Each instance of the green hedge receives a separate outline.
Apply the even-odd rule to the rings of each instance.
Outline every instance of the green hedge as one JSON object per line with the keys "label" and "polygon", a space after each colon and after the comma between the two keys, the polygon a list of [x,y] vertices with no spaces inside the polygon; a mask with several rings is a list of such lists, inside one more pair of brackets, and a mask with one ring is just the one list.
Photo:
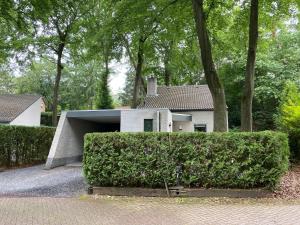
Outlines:
{"label": "green hedge", "polygon": [[287,137],[284,133],[266,131],[254,133],[182,133],[94,133],[85,135],[84,154],[84,173],[89,184],[97,186],[121,186],[144,187],[164,187],[164,179],[170,185],[174,185],[176,181],[176,174],[175,169],[177,165],[183,164],[182,184],[187,187],[218,187],[227,188],[274,187],[283,173],[288,169],[289,161],[289,150]]}
{"label": "green hedge", "polygon": [[0,167],[10,167],[26,165],[31,165],[39,163],[44,162],[47,157],[51,144],[54,135],[55,129],[48,127],[32,127],[18,126],[0,125]]}

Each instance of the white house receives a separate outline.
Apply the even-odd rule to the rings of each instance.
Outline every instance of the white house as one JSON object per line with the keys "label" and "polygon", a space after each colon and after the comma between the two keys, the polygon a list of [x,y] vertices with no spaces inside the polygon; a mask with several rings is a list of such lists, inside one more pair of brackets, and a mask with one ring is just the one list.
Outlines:
{"label": "white house", "polygon": [[174,86],[157,86],[156,78],[149,76],[147,84],[147,95],[144,100],[144,101],[138,108],[146,109],[161,108],[166,108],[170,110],[173,114],[179,114],[190,115],[192,119],[190,122],[184,121],[173,121],[172,126],[172,131],[179,131],[192,132],[194,131],[211,132],[213,131],[214,114],[214,110],[212,97],[209,89],[207,85],[196,85]]}
{"label": "white house", "polygon": [[83,135],[90,132],[145,132],[151,131],[156,132],[191,132],[195,131],[208,132],[213,132],[213,102],[212,97],[207,85],[179,86],[173,86],[169,87],[165,86],[158,87],[155,78],[149,77],[147,87],[147,95],[141,105],[136,109],[95,110],[81,110],[62,112],[56,131],[48,157],[46,165],[48,169],[76,161],[81,160],[83,152]]}
{"label": "white house", "polygon": [[38,95],[32,95],[26,94],[20,95],[8,94],[0,95],[0,124],[18,125],[29,126],[40,126],[41,111],[44,111],[44,103],[42,97]]}

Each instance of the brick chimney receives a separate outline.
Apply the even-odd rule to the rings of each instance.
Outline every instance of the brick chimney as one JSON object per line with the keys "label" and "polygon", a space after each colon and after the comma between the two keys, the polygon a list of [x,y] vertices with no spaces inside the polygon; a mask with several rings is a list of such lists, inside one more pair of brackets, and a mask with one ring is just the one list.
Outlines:
{"label": "brick chimney", "polygon": [[147,96],[156,96],[157,94],[157,81],[156,77],[152,76],[151,76],[147,78]]}

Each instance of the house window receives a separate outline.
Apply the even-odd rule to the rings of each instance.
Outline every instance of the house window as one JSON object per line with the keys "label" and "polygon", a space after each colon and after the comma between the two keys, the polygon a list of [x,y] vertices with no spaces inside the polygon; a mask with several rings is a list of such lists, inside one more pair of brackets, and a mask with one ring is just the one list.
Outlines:
{"label": "house window", "polygon": [[195,132],[207,132],[207,129],[206,124],[195,124],[194,127]]}
{"label": "house window", "polygon": [[144,131],[147,132],[152,132],[153,130],[153,119],[144,119]]}

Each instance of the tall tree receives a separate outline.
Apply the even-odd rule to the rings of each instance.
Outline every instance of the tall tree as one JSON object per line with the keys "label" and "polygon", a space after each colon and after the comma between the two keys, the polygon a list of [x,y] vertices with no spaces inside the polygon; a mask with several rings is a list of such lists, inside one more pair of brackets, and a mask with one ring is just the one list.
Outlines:
{"label": "tall tree", "polygon": [[217,73],[213,59],[212,50],[207,28],[206,20],[206,16],[204,11],[203,0],[192,0],[193,4],[194,16],[196,26],[196,30],[198,38],[201,54],[202,63],[204,70],[205,78],[212,95],[214,107],[214,131],[218,131],[222,132],[227,131],[228,124],[227,123],[227,109],[224,89],[220,79]]}
{"label": "tall tree", "polygon": [[252,0],[251,3],[250,9],[249,32],[248,57],[247,58],[246,73],[243,93],[241,101],[241,131],[252,131],[253,120],[252,113],[252,106],[254,91],[254,84],[255,68],[256,54],[258,35],[258,11],[259,9],[258,4],[258,0]]}
{"label": "tall tree", "polygon": [[110,94],[109,86],[108,84],[111,73],[109,66],[112,60],[119,60],[122,52],[120,49],[120,38],[117,32],[116,28],[116,24],[114,16],[114,3],[110,1],[104,0],[89,3],[93,6],[89,12],[90,16],[84,23],[86,24],[86,31],[83,36],[81,42],[81,48],[86,50],[84,54],[87,59],[91,60],[96,59],[102,68],[101,74],[101,78],[97,86],[97,92],[95,97],[96,101],[96,107],[102,109],[113,108],[113,100]]}
{"label": "tall tree", "polygon": [[135,74],[133,93],[132,107],[136,108],[139,103],[141,95],[141,91],[145,85],[143,73],[146,60],[145,61],[145,56],[148,52],[149,48],[149,38],[161,29],[160,23],[165,17],[165,13],[169,8],[172,5],[177,2],[177,0],[167,1],[155,0],[157,1],[140,0],[142,1],[121,1],[117,2],[116,7],[116,16],[119,29],[121,34],[122,33],[126,35],[122,36],[128,40],[124,42],[127,54],[128,54],[132,64],[134,64]]}
{"label": "tall tree", "polygon": [[144,61],[144,44],[147,39],[146,37],[141,37],[139,40],[138,44],[137,61],[134,85],[133,94],[132,108],[136,108],[139,102],[138,103],[138,99],[140,95],[139,93],[141,84],[142,84],[142,72]]}
{"label": "tall tree", "polygon": [[79,30],[78,23],[82,18],[85,15],[87,2],[86,0],[74,1],[69,0],[65,1],[60,0],[40,1],[36,1],[32,0],[33,9],[33,14],[31,18],[34,23],[36,32],[35,34],[36,44],[41,50],[44,49],[47,54],[54,54],[56,63],[56,75],[53,90],[53,100],[52,109],[53,113],[52,122],[53,126],[57,124],[57,111],[60,83],[64,66],[63,65],[63,59],[65,50],[68,44],[72,44],[72,39]]}
{"label": "tall tree", "polygon": [[110,92],[108,84],[108,78],[110,71],[109,73],[108,61],[106,61],[105,66],[105,70],[103,74],[102,75],[100,83],[98,92],[98,96],[96,106],[99,109],[112,109],[113,107],[113,100],[110,94]]}

